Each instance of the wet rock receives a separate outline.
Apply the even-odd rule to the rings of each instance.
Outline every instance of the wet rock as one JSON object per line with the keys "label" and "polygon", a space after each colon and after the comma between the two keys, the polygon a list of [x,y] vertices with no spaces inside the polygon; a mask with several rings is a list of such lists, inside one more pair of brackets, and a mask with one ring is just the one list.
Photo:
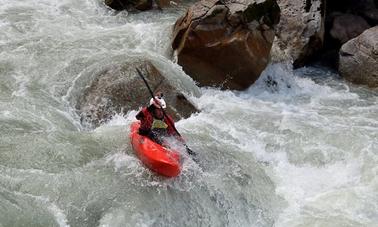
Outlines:
{"label": "wet rock", "polygon": [[104,1],[105,5],[106,5],[113,9],[118,10],[122,10],[126,8],[126,1],[120,0],[106,0]]}
{"label": "wet rock", "polygon": [[[336,0],[336,3],[340,5],[338,6],[342,9],[352,12],[353,14],[357,13],[361,13],[366,10],[374,8],[375,6],[374,0]],[[331,1],[333,0],[328,0]]]}
{"label": "wet rock", "polygon": [[309,1],[297,0],[277,0],[278,3],[281,9],[281,19],[276,30],[277,36],[274,42],[272,50],[272,61],[278,62],[283,61],[292,61],[297,66],[301,66],[307,59],[313,55],[322,47],[324,34],[324,16],[325,0],[313,0]]}
{"label": "wet rock", "polygon": [[131,110],[138,110],[139,108],[148,104],[150,99],[150,95],[145,85],[134,69],[138,67],[143,73],[150,86],[153,91],[162,91],[167,104],[167,113],[171,114],[174,120],[188,117],[197,110],[191,102],[187,100],[184,94],[176,88],[156,69],[152,63],[144,60],[135,60],[121,65],[114,66],[103,71],[97,75],[94,81],[84,90],[83,95],[78,102],[77,107],[83,124],[90,127],[99,125],[111,119],[116,113],[125,114]]}
{"label": "wet rock", "polygon": [[356,15],[363,15],[365,12],[370,10],[376,8],[376,6],[373,0],[328,0],[327,2],[326,0],[327,10],[327,14],[330,15],[334,13],[335,12],[346,13]]}
{"label": "wet rock", "polygon": [[340,51],[339,70],[340,74],[346,79],[355,83],[367,85],[371,87],[378,87],[378,26],[376,26],[367,30],[357,37],[349,41],[343,45]]}
{"label": "wet rock", "polygon": [[369,21],[369,24],[374,25],[372,26],[378,25],[378,9],[376,8],[371,8],[373,9],[368,9],[364,11],[363,15],[365,19],[366,19],[368,23]]}
{"label": "wet rock", "polygon": [[300,67],[313,61],[331,66],[337,67],[338,53],[342,44],[360,34],[365,30],[375,25],[377,16],[376,8],[374,0],[277,0],[281,10],[281,21],[277,27],[276,36],[271,53],[273,62],[292,61],[295,67]]}
{"label": "wet rock", "polygon": [[105,4],[113,9],[118,10],[130,9],[133,8],[143,11],[147,10],[152,9],[153,5],[153,1],[151,0],[105,0]]}
{"label": "wet rock", "polygon": [[274,28],[279,20],[279,9],[275,0],[228,0],[224,1],[214,0],[203,0],[198,2],[188,9],[185,16],[179,19],[175,25],[172,46],[176,53],[178,62],[183,68],[186,73],[192,77],[203,86],[219,86],[224,88],[237,89],[245,89],[255,82],[267,65],[269,61],[269,55],[274,36]]}
{"label": "wet rock", "polygon": [[[155,0],[156,3],[159,8],[165,8],[170,6],[171,5],[171,1],[169,0]],[[173,6],[174,5],[177,5],[177,1],[172,1]]]}
{"label": "wet rock", "polygon": [[344,43],[360,34],[365,30],[373,26],[374,26],[374,15],[375,5],[373,0],[328,0],[326,3],[326,14],[324,24],[324,37],[323,48],[319,48],[319,52],[315,60],[319,63],[336,69],[338,68],[339,50]]}
{"label": "wet rock", "polygon": [[338,14],[334,19],[332,28],[330,31],[331,36],[342,43],[344,43],[348,41],[353,38],[357,37],[359,35],[367,29],[370,28],[369,24],[361,17],[356,15],[348,14]]}

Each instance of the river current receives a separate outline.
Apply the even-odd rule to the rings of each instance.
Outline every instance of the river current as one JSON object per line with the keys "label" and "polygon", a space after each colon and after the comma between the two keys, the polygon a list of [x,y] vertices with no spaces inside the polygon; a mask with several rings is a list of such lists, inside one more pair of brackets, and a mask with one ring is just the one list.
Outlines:
{"label": "river current", "polygon": [[[319,67],[309,67],[293,70],[286,64],[270,64],[259,80],[245,92],[223,91],[213,88],[198,88],[195,84],[170,57],[170,36],[172,27],[177,18],[185,12],[185,7],[137,13],[115,12],[108,9],[98,0],[0,0],[0,226],[250,226],[378,226],[378,91],[347,83],[330,70]],[[134,56],[144,56],[154,62],[160,70],[180,80],[190,98],[201,111],[177,123],[178,130],[183,134],[191,148],[199,153],[199,163],[185,157],[182,175],[174,179],[166,179],[155,175],[145,168],[135,156],[130,146],[128,135],[136,110],[132,110],[125,116],[117,115],[109,122],[93,130],[83,127],[74,107],[82,89],[90,84],[93,72],[116,62],[120,62]]]}

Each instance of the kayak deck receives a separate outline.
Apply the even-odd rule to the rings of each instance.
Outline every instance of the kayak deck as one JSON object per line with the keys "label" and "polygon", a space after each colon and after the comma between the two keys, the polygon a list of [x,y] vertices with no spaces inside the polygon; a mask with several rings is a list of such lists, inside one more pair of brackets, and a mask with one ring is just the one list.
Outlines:
{"label": "kayak deck", "polygon": [[131,131],[130,135],[132,147],[133,147],[134,151],[143,164],[153,171],[161,175],[168,177],[174,177],[180,174],[181,170],[180,155],[178,151],[171,150],[164,147],[156,143],[147,137],[139,134],[138,132],[140,125],[139,121],[138,121],[131,124]]}

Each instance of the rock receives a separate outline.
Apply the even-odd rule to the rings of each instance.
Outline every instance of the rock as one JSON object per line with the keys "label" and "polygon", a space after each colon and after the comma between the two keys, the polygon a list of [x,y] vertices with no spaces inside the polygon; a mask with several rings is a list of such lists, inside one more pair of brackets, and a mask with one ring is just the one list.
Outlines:
{"label": "rock", "polygon": [[281,19],[276,30],[277,37],[274,41],[272,49],[272,61],[276,62],[287,61],[292,61],[297,66],[302,66],[305,61],[322,47],[324,35],[324,22],[325,0],[305,0],[307,1],[299,0],[277,0],[278,3],[281,9]]}
{"label": "rock", "polygon": [[357,37],[349,41],[343,45],[340,51],[339,70],[340,74],[345,78],[350,81],[355,83],[367,85],[371,87],[378,87],[378,26],[376,26],[367,30]]}
{"label": "rock", "polygon": [[374,25],[372,26],[378,25],[378,10],[377,8],[374,8],[370,9],[366,9],[368,10],[364,11],[364,15],[363,13],[365,19],[370,23],[368,24]]}
{"label": "rock", "polygon": [[275,0],[227,0],[223,1],[215,0],[203,0],[196,3],[186,11],[186,15],[180,18],[175,25],[172,46],[177,56],[178,63],[182,66],[184,71],[203,86],[219,86],[223,88],[238,89],[245,89],[255,82],[267,65],[269,61],[269,55],[274,35],[274,28],[279,20],[279,9]]}
{"label": "rock", "polygon": [[337,12],[348,13],[358,15],[356,14],[361,14],[366,10],[375,8],[374,0],[329,0],[326,2],[327,6],[327,14],[332,14],[333,12]]}
{"label": "rock", "polygon": [[133,8],[143,11],[147,10],[152,9],[153,5],[153,1],[151,0],[105,0],[105,4],[113,9],[117,10],[121,10]]}
{"label": "rock", "polygon": [[134,60],[122,65],[118,65],[103,71],[97,75],[94,81],[84,90],[83,95],[78,102],[77,107],[83,124],[90,127],[99,125],[104,122],[108,121],[115,113],[125,114],[131,110],[137,110],[141,107],[147,105],[150,99],[149,93],[141,78],[136,73],[135,67],[141,69],[153,91],[161,90],[164,94],[164,98],[167,103],[167,112],[176,120],[189,117],[193,113],[198,111],[186,98],[184,94],[171,85],[169,81],[156,69],[152,63],[142,60]]}
{"label": "rock", "polygon": [[364,31],[370,27],[368,23],[362,17],[350,14],[338,14],[338,15],[334,17],[332,29],[330,31],[331,36],[342,43],[345,43],[351,39],[356,37],[359,35]]}
{"label": "rock", "polygon": [[149,10],[153,8],[153,1],[151,0],[134,0],[130,1],[132,6],[138,10],[145,11],[145,10]]}
{"label": "rock", "polygon": [[372,9],[376,7],[376,4],[373,2],[376,0],[349,0],[342,2],[347,8],[347,10],[356,13],[363,13],[368,10]]}
{"label": "rock", "polygon": [[[170,6],[171,2],[170,0],[155,0],[155,1],[157,5],[160,9],[165,8]],[[173,4],[177,4],[174,0],[173,2],[172,0]]]}
{"label": "rock", "polygon": [[106,5],[113,9],[117,10],[121,10],[126,9],[127,1],[125,0],[106,0],[104,1],[105,5]]}

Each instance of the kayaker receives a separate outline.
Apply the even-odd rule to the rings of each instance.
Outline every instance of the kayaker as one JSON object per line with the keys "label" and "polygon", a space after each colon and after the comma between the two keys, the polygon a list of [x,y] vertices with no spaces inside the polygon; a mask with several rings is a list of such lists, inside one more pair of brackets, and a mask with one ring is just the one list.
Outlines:
{"label": "kayaker", "polygon": [[139,130],[139,134],[147,136],[156,142],[160,144],[164,144],[164,137],[175,136],[178,140],[183,141],[181,137],[176,133],[174,122],[172,118],[168,115],[165,115],[161,108],[166,108],[166,103],[163,97],[163,93],[158,91],[155,95],[155,99],[151,98],[150,102],[148,107],[144,107],[135,117],[141,122]]}

